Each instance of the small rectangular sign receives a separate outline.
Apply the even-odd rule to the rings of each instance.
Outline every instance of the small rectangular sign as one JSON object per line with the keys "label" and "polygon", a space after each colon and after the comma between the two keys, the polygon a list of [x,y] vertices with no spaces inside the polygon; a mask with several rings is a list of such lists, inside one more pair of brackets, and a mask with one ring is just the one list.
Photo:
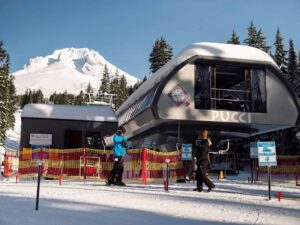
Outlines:
{"label": "small rectangular sign", "polygon": [[270,142],[257,142],[258,152],[259,166],[277,166],[276,150],[276,146],[274,141]]}
{"label": "small rectangular sign", "polygon": [[250,158],[258,158],[258,153],[257,142],[250,142]]}
{"label": "small rectangular sign", "polygon": [[44,134],[30,133],[30,145],[35,145],[48,146],[52,145],[52,134]]}
{"label": "small rectangular sign", "polygon": [[182,144],[182,155],[181,159],[184,160],[191,160],[192,158],[192,144]]}

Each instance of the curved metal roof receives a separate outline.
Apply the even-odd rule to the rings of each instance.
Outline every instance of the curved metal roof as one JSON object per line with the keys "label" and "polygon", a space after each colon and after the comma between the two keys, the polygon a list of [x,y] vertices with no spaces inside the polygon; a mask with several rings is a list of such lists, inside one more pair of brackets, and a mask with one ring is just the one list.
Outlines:
{"label": "curved metal roof", "polygon": [[194,43],[188,46],[184,49],[165,65],[150,77],[147,81],[143,83],[141,87],[132,94],[119,108],[116,113],[118,115],[125,110],[142,96],[144,95],[158,83],[166,78],[172,70],[182,63],[193,57],[204,58],[217,59],[221,60],[223,59],[250,63],[261,64],[267,64],[272,65],[275,69],[279,70],[279,68],[275,62],[270,55],[263,51],[259,49],[247,46],[239,45],[217,43],[201,42],[199,43]]}

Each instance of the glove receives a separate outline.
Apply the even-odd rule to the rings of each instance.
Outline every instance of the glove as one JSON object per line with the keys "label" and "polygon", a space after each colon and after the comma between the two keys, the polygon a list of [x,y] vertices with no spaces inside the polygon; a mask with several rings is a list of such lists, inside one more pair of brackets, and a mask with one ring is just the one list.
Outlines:
{"label": "glove", "polygon": [[128,144],[127,141],[123,140],[122,142],[122,146],[125,148],[128,148]]}

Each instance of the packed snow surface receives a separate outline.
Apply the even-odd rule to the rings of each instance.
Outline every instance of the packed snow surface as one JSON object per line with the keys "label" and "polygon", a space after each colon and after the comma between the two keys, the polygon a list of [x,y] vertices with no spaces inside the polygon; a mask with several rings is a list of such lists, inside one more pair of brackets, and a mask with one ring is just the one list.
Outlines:
{"label": "packed snow surface", "polygon": [[[57,181],[42,180],[40,196],[39,210],[35,212],[36,182],[23,180],[17,184],[12,179],[8,181],[0,181],[0,225],[58,225],[80,225],[84,224],[93,225],[136,225],[140,224],[145,225],[190,225],[252,224],[266,224],[270,225],[277,224],[299,225],[300,217],[300,188],[293,183],[277,184],[272,184],[272,199],[268,200],[267,183],[248,184],[244,178],[246,176],[232,177],[227,177],[227,180],[217,181],[214,177],[212,178],[216,185],[216,189],[209,193],[205,191],[201,193],[192,191],[196,183],[170,183],[169,193],[164,191],[162,183],[150,184],[146,185],[129,183],[127,187],[105,186],[103,182],[91,181],[85,183],[81,181],[64,181],[60,187]],[[284,198],[279,202],[276,196],[279,190]]]}
{"label": "packed snow surface", "polygon": [[78,94],[82,89],[83,91],[87,88],[89,81],[95,92],[96,92],[100,86],[101,80],[105,65],[107,65],[108,70],[112,78],[118,70],[119,76],[125,76],[128,85],[134,85],[139,79],[123,71],[110,63],[106,60],[96,51],[85,48],[63,48],[65,49],[56,50],[51,54],[44,57],[40,56],[29,60],[28,64],[24,66],[24,69],[14,73],[17,94],[24,94],[27,89],[36,90],[41,89],[45,97],[49,97],[53,92],[61,93],[65,91],[72,94]]}

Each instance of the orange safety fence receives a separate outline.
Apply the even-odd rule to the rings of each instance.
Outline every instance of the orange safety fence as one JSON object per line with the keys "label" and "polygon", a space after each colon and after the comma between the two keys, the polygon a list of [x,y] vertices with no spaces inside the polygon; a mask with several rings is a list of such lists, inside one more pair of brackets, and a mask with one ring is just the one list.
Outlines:
{"label": "orange safety fence", "polygon": [[[38,159],[42,157],[42,168],[44,177],[57,179],[61,176],[65,179],[91,179],[106,180],[113,166],[113,159],[112,150],[101,150],[85,148],[75,149],[37,149],[25,148],[20,152],[19,163],[19,177],[28,177],[37,176],[37,167]],[[156,181],[164,179],[166,165],[165,161],[168,157],[171,161],[170,164],[170,180],[174,180],[183,179],[183,165],[178,155],[178,152],[163,153],[145,149],[132,149],[127,151],[127,153],[124,159],[124,168],[123,179],[130,180],[140,181],[144,183],[149,182]]]}
{"label": "orange safety fence", "polygon": [[[296,180],[300,173],[300,156],[296,155],[294,156],[288,156],[278,155],[277,158],[277,166],[273,166],[271,167],[272,179],[279,180]],[[262,180],[267,178],[267,167],[263,166],[265,167],[259,167],[258,170],[258,179]]]}
{"label": "orange safety fence", "polygon": [[4,161],[0,162],[3,169],[2,168],[1,173],[4,177],[8,177],[17,173],[18,171],[19,156],[17,151],[14,151],[6,149],[4,154],[3,156],[3,160]]}

